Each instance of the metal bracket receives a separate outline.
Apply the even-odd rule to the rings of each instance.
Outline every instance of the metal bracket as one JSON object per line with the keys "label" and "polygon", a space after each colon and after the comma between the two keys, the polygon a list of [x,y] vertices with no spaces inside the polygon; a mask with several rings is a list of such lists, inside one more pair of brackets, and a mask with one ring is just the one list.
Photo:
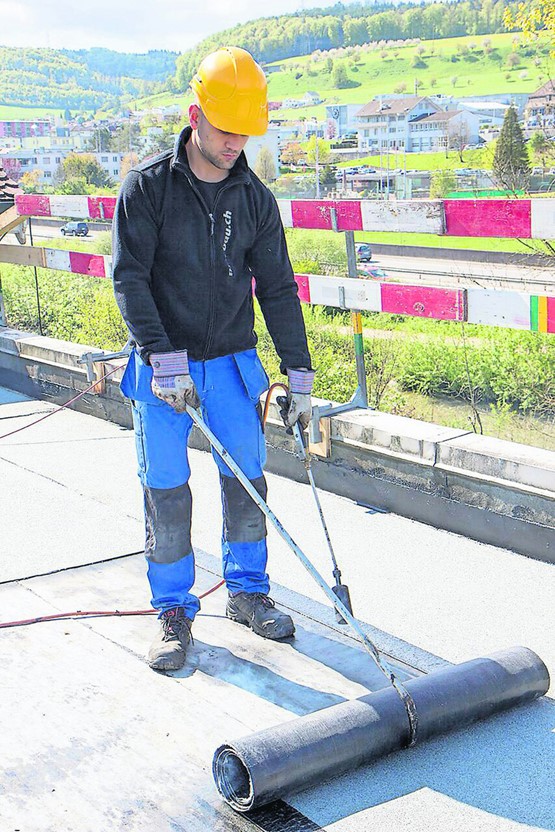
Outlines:
{"label": "metal bracket", "polygon": [[314,406],[312,409],[312,417],[309,426],[309,437],[310,443],[320,443],[323,439],[319,423],[321,418],[328,417],[342,413],[349,412],[358,409],[373,409],[368,406],[367,399],[363,390],[358,385],[353,396],[349,402],[341,405],[334,405],[330,402],[329,404],[321,406]]}
{"label": "metal bracket", "polygon": [[119,351],[120,352],[108,353],[103,351],[96,353],[88,352],[83,354],[77,361],[77,363],[86,365],[87,375],[87,380],[91,383],[95,382],[97,379],[94,365],[99,362],[105,362],[114,359],[128,357],[131,351],[131,347],[130,344],[126,344],[123,350]]}

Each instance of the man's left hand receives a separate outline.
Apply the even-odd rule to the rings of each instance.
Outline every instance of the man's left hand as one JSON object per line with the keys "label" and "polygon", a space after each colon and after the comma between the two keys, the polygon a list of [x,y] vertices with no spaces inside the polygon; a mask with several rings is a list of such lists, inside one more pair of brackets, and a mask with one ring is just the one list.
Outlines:
{"label": "man's left hand", "polygon": [[277,397],[277,402],[280,406],[280,414],[286,427],[292,428],[298,420],[303,430],[307,428],[311,418],[312,412],[311,398],[310,394],[292,393],[290,392],[287,397],[283,396]]}
{"label": "man's left hand", "polygon": [[312,415],[311,394],[314,376],[314,371],[304,368],[299,369],[287,369],[289,385],[289,392],[287,397],[278,397],[277,401],[280,406],[280,414],[287,428],[292,428],[295,423],[299,422],[302,428],[306,430]]}

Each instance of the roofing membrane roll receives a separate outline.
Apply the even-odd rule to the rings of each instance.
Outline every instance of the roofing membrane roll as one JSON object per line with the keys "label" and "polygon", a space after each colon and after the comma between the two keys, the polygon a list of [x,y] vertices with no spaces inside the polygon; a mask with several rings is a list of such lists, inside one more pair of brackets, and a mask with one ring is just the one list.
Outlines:
{"label": "roofing membrane roll", "polygon": [[[350,700],[220,746],[213,757],[213,774],[219,794],[237,811],[244,812],[353,769],[408,745],[409,733],[405,708],[394,688],[388,687],[355,700]],[[531,701],[546,693],[549,688],[549,674],[542,660],[528,648],[515,647],[481,658],[450,666],[404,683],[416,705],[418,716],[418,742],[438,734],[459,728],[502,711]]]}

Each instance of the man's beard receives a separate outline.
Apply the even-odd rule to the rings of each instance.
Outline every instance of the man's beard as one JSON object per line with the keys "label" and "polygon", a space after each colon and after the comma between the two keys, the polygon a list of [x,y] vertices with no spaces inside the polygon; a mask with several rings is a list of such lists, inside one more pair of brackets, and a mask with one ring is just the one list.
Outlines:
{"label": "man's beard", "polygon": [[217,168],[221,170],[229,170],[233,167],[237,160],[238,156],[235,156],[233,159],[229,160],[216,156],[206,149],[200,141],[198,145],[200,151],[204,158]]}

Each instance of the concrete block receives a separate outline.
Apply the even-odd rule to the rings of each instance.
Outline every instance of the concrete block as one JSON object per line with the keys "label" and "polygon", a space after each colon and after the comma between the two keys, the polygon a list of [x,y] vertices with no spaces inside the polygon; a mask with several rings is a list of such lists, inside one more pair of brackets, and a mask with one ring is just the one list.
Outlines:
{"label": "concrete block", "polygon": [[332,425],[332,438],[340,441],[355,442],[379,449],[380,451],[387,450],[409,457],[414,457],[433,465],[437,458],[439,444],[466,434],[459,429],[445,427],[405,417],[369,410],[351,412],[334,417]]}
{"label": "concrete block", "polygon": [[554,495],[555,489],[555,452],[471,433],[444,441],[439,448],[438,467],[451,470],[464,471],[495,480],[513,483],[517,486],[526,486]]}

